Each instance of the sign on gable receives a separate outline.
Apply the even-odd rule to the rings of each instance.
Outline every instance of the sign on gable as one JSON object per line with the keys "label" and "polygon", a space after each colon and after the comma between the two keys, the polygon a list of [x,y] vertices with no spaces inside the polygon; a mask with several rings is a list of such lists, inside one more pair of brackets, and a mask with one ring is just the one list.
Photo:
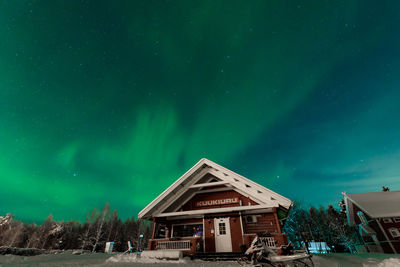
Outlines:
{"label": "sign on gable", "polygon": [[223,205],[230,204],[239,203],[239,198],[237,197],[235,197],[233,198],[219,199],[215,200],[210,200],[200,201],[196,202],[196,207],[211,206],[219,205]]}

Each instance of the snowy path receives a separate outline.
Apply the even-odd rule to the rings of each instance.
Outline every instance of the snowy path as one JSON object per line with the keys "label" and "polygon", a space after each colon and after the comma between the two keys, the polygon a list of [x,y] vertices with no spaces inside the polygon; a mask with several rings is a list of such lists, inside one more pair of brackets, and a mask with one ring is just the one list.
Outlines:
{"label": "snowy path", "polygon": [[[110,255],[104,254],[91,254],[81,255],[59,254],[57,255],[42,255],[29,257],[9,255],[4,256],[0,256],[0,267],[25,266],[30,266],[34,267],[38,266],[43,267],[49,266],[54,267],[56,266],[65,267],[79,266],[118,267],[132,266],[137,267],[148,267],[152,266],[173,267],[189,266],[198,267],[210,267],[214,266],[235,267],[241,266],[234,262],[214,262],[192,261],[183,261],[179,263],[163,262],[154,262],[148,261],[147,263],[139,262],[132,262],[120,257],[114,257],[114,261],[110,259]],[[316,267],[400,267],[400,255],[393,256],[393,255],[366,254],[362,255],[330,254],[331,255],[315,256],[313,257]]]}

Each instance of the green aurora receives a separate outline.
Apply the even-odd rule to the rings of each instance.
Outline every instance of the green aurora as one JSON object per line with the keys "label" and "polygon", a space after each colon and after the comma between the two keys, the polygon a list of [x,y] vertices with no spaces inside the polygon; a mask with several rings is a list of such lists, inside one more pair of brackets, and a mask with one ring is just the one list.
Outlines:
{"label": "green aurora", "polygon": [[41,222],[51,213],[57,220],[82,219],[94,207],[102,207],[107,200],[124,218],[133,216],[202,157],[206,157],[294,200],[316,205],[337,204],[344,190],[350,193],[380,190],[382,184],[400,191],[400,14],[400,2],[394,1],[85,1],[10,1],[0,2],[0,215],[9,212],[23,220]]}

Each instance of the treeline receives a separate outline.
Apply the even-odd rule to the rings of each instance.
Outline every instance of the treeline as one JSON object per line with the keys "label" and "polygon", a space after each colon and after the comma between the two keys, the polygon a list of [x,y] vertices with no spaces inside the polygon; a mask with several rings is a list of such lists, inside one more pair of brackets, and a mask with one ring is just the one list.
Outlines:
{"label": "treeline", "polygon": [[362,241],[355,227],[351,227],[347,224],[347,220],[345,210],[338,211],[331,205],[326,209],[322,207],[319,208],[311,207],[307,210],[295,205],[292,209],[285,223],[284,230],[290,242],[297,248],[303,247],[313,241],[318,242],[325,242],[332,252],[348,252],[352,253],[356,251],[357,246],[362,245]]}
{"label": "treeline", "polygon": [[114,242],[114,251],[125,252],[128,248],[128,242],[129,240],[135,250],[140,250],[146,247],[151,236],[151,227],[150,223],[140,220],[136,220],[132,217],[124,221],[120,219],[116,210],[111,211],[109,204],[107,202],[102,210],[99,212],[96,208],[87,216],[84,225],[78,221],[57,222],[53,220],[53,216],[49,215],[42,225],[38,225],[34,223],[30,224],[15,220],[13,215],[8,214],[4,217],[0,217],[0,246],[27,248],[35,248],[51,250],[55,249],[60,250],[88,250],[92,252],[104,251],[105,243],[109,241]]}

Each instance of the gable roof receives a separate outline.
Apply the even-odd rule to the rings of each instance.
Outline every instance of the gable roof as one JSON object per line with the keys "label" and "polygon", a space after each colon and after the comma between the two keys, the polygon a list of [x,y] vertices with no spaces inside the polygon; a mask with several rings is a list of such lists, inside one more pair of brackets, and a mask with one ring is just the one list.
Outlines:
{"label": "gable roof", "polygon": [[[262,186],[210,160],[203,158],[198,162],[149,204],[141,211],[139,213],[138,218],[149,219],[152,217],[165,216],[167,209],[179,199],[180,203],[184,199],[188,200],[192,196],[197,193],[203,188],[212,184],[210,183],[205,183],[200,180],[208,174],[210,174],[218,180],[211,185],[215,185],[226,186],[248,197],[257,203],[260,208],[273,207],[282,207],[289,210],[292,205],[292,201],[282,196],[277,193]],[[173,214],[177,214],[177,207],[173,210]]]}
{"label": "gable roof", "polygon": [[352,202],[365,212],[366,214],[372,218],[398,217],[400,217],[400,191],[389,191],[383,192],[360,193],[356,194],[345,194],[345,197],[349,198]]}

